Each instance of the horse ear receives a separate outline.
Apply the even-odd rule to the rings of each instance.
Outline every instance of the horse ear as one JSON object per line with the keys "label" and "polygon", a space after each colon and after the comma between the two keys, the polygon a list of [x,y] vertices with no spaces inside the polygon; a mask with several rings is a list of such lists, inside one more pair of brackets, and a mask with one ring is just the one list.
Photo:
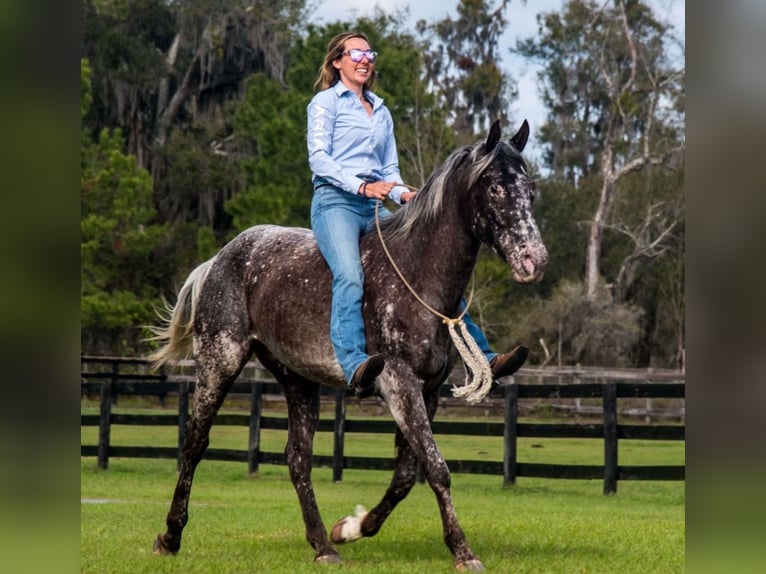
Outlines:
{"label": "horse ear", "polygon": [[517,133],[512,137],[510,141],[515,147],[519,152],[523,151],[528,139],[529,133],[529,126],[527,120],[525,119]]}
{"label": "horse ear", "polygon": [[492,151],[500,140],[501,134],[500,121],[496,120],[492,125],[489,132],[487,139],[485,143],[485,152],[488,153]]}

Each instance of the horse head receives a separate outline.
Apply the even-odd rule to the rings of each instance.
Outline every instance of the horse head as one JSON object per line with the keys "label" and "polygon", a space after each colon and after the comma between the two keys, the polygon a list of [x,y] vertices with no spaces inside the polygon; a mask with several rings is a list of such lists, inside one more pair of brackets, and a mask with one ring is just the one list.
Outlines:
{"label": "horse head", "polygon": [[526,119],[518,131],[508,142],[502,141],[499,121],[494,122],[485,142],[474,147],[475,167],[480,173],[471,196],[474,204],[473,215],[473,227],[478,237],[509,264],[514,280],[519,283],[532,283],[540,280],[543,276],[548,259],[548,254],[540,234],[532,212],[535,188],[534,182],[528,174],[525,162],[521,155],[529,135],[529,126]]}

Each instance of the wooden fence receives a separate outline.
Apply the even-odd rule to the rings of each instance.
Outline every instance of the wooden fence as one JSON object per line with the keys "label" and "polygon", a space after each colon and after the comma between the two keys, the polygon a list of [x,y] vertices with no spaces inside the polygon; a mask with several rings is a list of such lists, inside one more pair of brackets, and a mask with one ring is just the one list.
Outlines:
{"label": "wooden fence", "polygon": [[[476,421],[469,422],[433,421],[433,434],[503,436],[503,461],[446,460],[452,472],[502,475],[506,484],[514,483],[517,477],[536,477],[570,479],[603,479],[604,494],[616,493],[618,480],[685,480],[685,465],[656,465],[626,466],[618,464],[619,441],[636,439],[685,441],[685,425],[673,424],[634,425],[618,423],[618,399],[685,399],[684,375],[676,372],[608,371],[593,369],[550,369],[521,369],[513,379],[563,381],[554,383],[508,384],[495,387],[484,403],[503,403],[504,422]],[[109,457],[178,458],[189,413],[189,400],[194,391],[194,378],[188,372],[177,375],[147,372],[145,360],[103,357],[82,357],[81,395],[100,396],[100,415],[81,415],[81,426],[99,426],[98,445],[81,445],[81,456],[96,456],[98,468],[107,469]],[[249,426],[249,446],[247,450],[207,449],[205,459],[247,462],[249,472],[257,472],[260,463],[286,465],[285,453],[261,451],[260,429],[287,430],[287,418],[262,416],[263,396],[281,394],[279,384],[260,375],[266,371],[252,362],[235,383],[230,394],[250,395],[250,414],[218,414],[214,424]],[[335,420],[320,419],[318,432],[334,432],[333,456],[314,455],[314,465],[332,467],[334,480],[341,481],[344,469],[393,470],[393,459],[377,457],[350,457],[344,455],[344,433],[395,433],[395,423],[391,420],[350,420],[346,418],[347,393],[326,387],[322,398],[335,401]],[[517,442],[519,437],[603,439],[604,465],[550,464],[517,461]],[[532,424],[519,422],[519,401],[525,399],[546,400],[577,399],[600,399],[602,421],[598,423]],[[178,428],[178,447],[114,446],[109,443],[111,425],[151,425],[174,426]],[[178,414],[123,414],[111,412],[119,395],[155,395],[162,401],[169,393],[178,395]],[[449,394],[449,385],[443,385],[442,391]]]}

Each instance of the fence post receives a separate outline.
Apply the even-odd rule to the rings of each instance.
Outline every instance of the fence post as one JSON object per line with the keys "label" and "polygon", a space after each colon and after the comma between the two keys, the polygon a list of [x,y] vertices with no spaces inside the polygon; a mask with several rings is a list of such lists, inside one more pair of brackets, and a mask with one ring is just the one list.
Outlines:
{"label": "fence post", "polygon": [[603,389],[603,413],[604,435],[604,495],[613,494],[617,492],[618,471],[618,438],[617,415],[617,386],[615,382],[609,382],[604,384]]}
{"label": "fence post", "polygon": [[177,469],[179,472],[181,468],[182,452],[185,440],[186,428],[189,416],[189,400],[190,386],[188,381],[181,381],[179,385],[178,412],[178,434],[177,465]]}
{"label": "fence post", "polygon": [[333,482],[342,482],[344,451],[345,426],[346,414],[346,390],[337,389],[336,394],[336,405],[334,427],[333,467]]}
{"label": "fence post", "polygon": [[251,382],[251,411],[249,425],[248,471],[251,474],[257,473],[259,468],[260,448],[260,436],[262,408],[262,401],[263,385],[257,382]]}
{"label": "fence post", "polygon": [[109,468],[108,467],[110,440],[111,407],[112,403],[112,380],[107,381],[103,381],[101,385],[100,394],[99,436],[97,450],[97,468],[105,470]]}
{"label": "fence post", "polygon": [[[160,408],[165,408],[166,403],[166,399],[167,393],[163,392],[158,394],[158,400]],[[166,369],[164,364],[159,367],[159,375],[163,383],[167,381]]]}
{"label": "fence post", "polygon": [[504,387],[505,394],[504,423],[504,452],[503,463],[504,485],[514,484],[517,476],[517,443],[518,431],[517,427],[518,417],[518,387],[514,382]]}
{"label": "fence post", "polygon": [[111,397],[110,399],[113,405],[116,405],[118,398],[115,385],[119,380],[119,376],[120,364],[118,360],[113,360],[111,366],[112,366],[110,378],[112,384],[111,393]]}

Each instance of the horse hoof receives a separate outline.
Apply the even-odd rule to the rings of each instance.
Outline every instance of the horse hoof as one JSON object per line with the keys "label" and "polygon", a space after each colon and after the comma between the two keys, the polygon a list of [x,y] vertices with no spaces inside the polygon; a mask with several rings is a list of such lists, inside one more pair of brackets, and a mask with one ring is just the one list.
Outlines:
{"label": "horse hoof", "polygon": [[347,517],[338,521],[333,527],[330,534],[330,537],[333,543],[340,544],[354,541],[361,537],[361,533],[357,526],[356,530],[353,523],[357,520],[353,517]]}
{"label": "horse hoof", "polygon": [[468,560],[464,562],[457,563],[455,566],[456,570],[460,571],[479,572],[485,571],[485,568],[480,560],[476,559]]}
{"label": "horse hoof", "polygon": [[361,530],[361,524],[367,514],[366,509],[359,504],[356,508],[355,516],[348,516],[338,521],[332,528],[330,536],[332,541],[339,544],[351,542],[363,537]]}
{"label": "horse hoof", "polygon": [[322,564],[339,564],[342,562],[339,554],[335,553],[327,554],[315,557],[315,562]]}
{"label": "horse hoof", "polygon": [[158,535],[154,542],[153,549],[153,554],[161,556],[166,555],[176,556],[178,550],[174,551],[169,550],[164,544],[161,539],[162,535]]}

